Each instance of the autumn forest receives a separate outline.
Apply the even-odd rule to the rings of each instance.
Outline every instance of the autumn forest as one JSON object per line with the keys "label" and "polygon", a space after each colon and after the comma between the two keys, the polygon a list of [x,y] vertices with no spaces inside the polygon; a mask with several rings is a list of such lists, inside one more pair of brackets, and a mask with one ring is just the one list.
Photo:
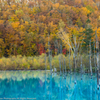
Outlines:
{"label": "autumn forest", "polygon": [[71,42],[76,45],[80,44],[82,48],[81,52],[86,52],[89,46],[91,39],[91,47],[95,47],[95,42],[96,38],[95,37],[95,33],[97,34],[99,42],[100,42],[100,1],[98,0],[0,0],[0,57],[4,57],[2,56],[8,57],[11,55],[22,55],[29,56],[40,55],[43,53],[47,53],[48,55],[48,40],[50,43],[50,48],[52,51],[52,55],[56,55],[59,50],[59,44],[62,44],[62,50],[63,54],[66,54],[69,50],[70,47],[73,50]]}

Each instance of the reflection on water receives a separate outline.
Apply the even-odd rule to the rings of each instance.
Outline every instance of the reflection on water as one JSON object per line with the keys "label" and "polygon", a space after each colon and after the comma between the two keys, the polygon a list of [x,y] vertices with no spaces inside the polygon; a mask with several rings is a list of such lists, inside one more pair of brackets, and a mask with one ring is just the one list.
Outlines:
{"label": "reflection on water", "polygon": [[81,80],[81,75],[79,74],[77,74],[77,84],[74,84],[74,77],[72,73],[72,75],[68,74],[67,75],[65,79],[63,76],[59,76],[59,74],[53,73],[52,76],[48,70],[45,75],[45,71],[1,71],[0,74],[0,98],[29,98],[39,100],[100,100],[99,94],[100,96],[100,91],[97,91],[96,80],[96,75],[93,75],[93,79],[90,79],[90,75],[85,74],[84,76],[83,74],[83,80]]}

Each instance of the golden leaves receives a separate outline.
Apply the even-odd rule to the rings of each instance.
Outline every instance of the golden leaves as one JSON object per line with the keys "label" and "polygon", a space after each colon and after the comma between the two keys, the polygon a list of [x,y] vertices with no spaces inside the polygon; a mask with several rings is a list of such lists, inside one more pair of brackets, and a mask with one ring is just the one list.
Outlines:
{"label": "golden leaves", "polygon": [[81,9],[81,13],[87,16],[87,14],[91,13],[90,12],[86,7],[82,7]]}
{"label": "golden leaves", "polygon": [[25,21],[25,25],[29,25],[28,21]]}
{"label": "golden leaves", "polygon": [[54,9],[58,9],[59,5],[60,7],[59,3],[54,3],[56,4],[53,4]]}
{"label": "golden leaves", "polygon": [[39,19],[42,23],[43,22],[45,21],[46,17],[47,16],[41,15],[40,14]]}
{"label": "golden leaves", "polygon": [[100,26],[97,30],[97,35],[100,42]]}
{"label": "golden leaves", "polygon": [[24,25],[21,25],[20,28],[21,31],[23,31],[24,27]]}
{"label": "golden leaves", "polygon": [[76,3],[80,4],[81,2],[81,0],[75,0],[75,4]]}
{"label": "golden leaves", "polygon": [[2,38],[0,38],[0,46],[4,44],[4,42]]}
{"label": "golden leaves", "polygon": [[14,22],[19,21],[18,17],[16,16],[18,15],[13,14],[12,16],[11,14],[9,21]]}
{"label": "golden leaves", "polygon": [[59,22],[59,28],[64,28],[65,26],[65,24],[62,20],[62,18]]}
{"label": "golden leaves", "polygon": [[14,4],[12,5],[11,6],[13,10],[17,8],[18,7]]}
{"label": "golden leaves", "polygon": [[49,8],[45,5],[44,5],[40,7],[41,9],[41,11],[47,11],[48,9]]}
{"label": "golden leaves", "polygon": [[100,15],[98,19],[100,20]]}
{"label": "golden leaves", "polygon": [[14,29],[17,29],[18,28],[20,23],[18,22],[12,22],[11,24]]}
{"label": "golden leaves", "polygon": [[52,32],[52,34],[56,32],[57,28],[57,25],[54,25],[53,22],[54,21],[50,22],[49,22],[48,26],[48,30],[49,30],[51,34]]}
{"label": "golden leaves", "polygon": [[0,20],[0,24],[3,24],[4,22],[4,20]]}

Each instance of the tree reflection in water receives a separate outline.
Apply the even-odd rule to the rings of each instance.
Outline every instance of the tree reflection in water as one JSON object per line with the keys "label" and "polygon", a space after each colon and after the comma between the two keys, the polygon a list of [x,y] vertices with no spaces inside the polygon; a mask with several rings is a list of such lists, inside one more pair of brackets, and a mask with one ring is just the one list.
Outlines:
{"label": "tree reflection in water", "polygon": [[72,74],[67,74],[65,78],[57,73],[52,73],[52,76],[48,70],[45,74],[45,71],[1,71],[0,74],[0,98],[31,98],[39,100],[74,100],[100,100],[99,94],[100,96],[100,91],[98,90],[97,92],[96,84],[97,86],[96,79],[96,75],[93,75],[93,79],[90,79],[89,75],[84,74],[83,76],[83,80],[81,80],[81,74],[76,74],[77,76],[77,84],[74,84],[74,75]]}

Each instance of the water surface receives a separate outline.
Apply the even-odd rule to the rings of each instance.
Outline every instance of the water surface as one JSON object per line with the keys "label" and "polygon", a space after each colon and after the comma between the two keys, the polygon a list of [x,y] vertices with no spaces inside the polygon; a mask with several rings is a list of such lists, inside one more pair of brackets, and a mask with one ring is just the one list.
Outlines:
{"label": "water surface", "polygon": [[21,99],[46,100],[100,100],[99,94],[100,96],[100,91],[97,91],[97,87],[96,76],[94,73],[92,80],[90,77],[90,74],[84,74],[83,76],[83,80],[81,80],[81,75],[77,73],[76,78],[77,82],[78,83],[74,84],[74,75],[72,74],[67,74],[66,77],[64,75],[60,76],[59,73],[54,73],[50,74],[50,71],[46,71],[46,73],[45,75],[45,71],[0,71],[0,99],[4,99],[8,98],[9,99],[13,98],[17,99]]}

